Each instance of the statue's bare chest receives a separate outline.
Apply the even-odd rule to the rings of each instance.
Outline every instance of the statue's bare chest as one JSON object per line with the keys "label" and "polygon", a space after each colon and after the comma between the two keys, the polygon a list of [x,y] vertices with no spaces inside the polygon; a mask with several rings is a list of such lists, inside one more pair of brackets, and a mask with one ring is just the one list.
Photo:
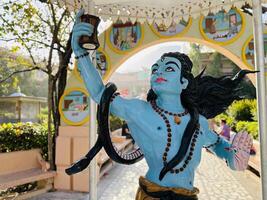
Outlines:
{"label": "statue's bare chest", "polygon": [[169,115],[165,114],[164,117],[160,115],[152,109],[148,108],[146,112],[140,113],[138,115],[133,122],[129,124],[130,129],[139,146],[145,150],[143,151],[148,151],[148,152],[162,156],[161,154],[163,153],[167,146],[169,146],[169,154],[171,155],[176,154],[181,144],[182,137],[185,129],[190,119],[189,114],[181,117],[180,120],[181,120],[178,125],[175,121],[174,116]]}

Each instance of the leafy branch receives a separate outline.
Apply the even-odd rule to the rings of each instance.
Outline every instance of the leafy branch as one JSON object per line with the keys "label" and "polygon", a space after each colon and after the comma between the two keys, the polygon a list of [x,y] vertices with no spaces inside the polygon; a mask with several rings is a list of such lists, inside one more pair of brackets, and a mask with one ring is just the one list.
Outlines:
{"label": "leafy branch", "polygon": [[2,79],[0,79],[0,84],[6,81],[13,76],[20,73],[30,72],[35,70],[39,70],[39,68],[37,67],[33,67],[31,68],[20,70],[15,71],[10,74],[6,77]]}
{"label": "leafy branch", "polygon": [[[71,45],[71,34],[67,27],[73,22],[73,16],[67,9],[61,6],[56,2],[52,4],[50,1],[40,0],[34,4],[29,0],[21,0],[7,4],[2,8],[0,8],[1,13],[0,18],[0,40],[4,41],[11,44],[15,42],[26,51],[33,64],[26,69],[18,69],[12,72],[0,81],[4,82],[16,74],[20,73],[29,72],[35,70],[41,70],[47,74],[48,82],[48,141],[49,139],[48,145],[50,150],[48,153],[50,163],[53,167],[52,151],[51,148],[53,148],[59,125],[60,125],[60,116],[58,110],[58,103],[65,89],[68,74],[67,72],[72,52]],[[42,47],[42,52],[41,54],[43,67],[39,67],[40,59],[37,54]],[[52,128],[50,123],[54,123],[55,134],[51,134]],[[7,0],[3,0],[3,2],[10,2]]]}

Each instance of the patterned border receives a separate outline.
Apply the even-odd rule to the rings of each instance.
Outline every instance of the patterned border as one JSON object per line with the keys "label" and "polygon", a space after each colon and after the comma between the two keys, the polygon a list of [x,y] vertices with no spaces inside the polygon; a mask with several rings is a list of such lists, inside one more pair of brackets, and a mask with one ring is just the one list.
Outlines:
{"label": "patterned border", "polygon": [[151,25],[150,23],[149,25],[154,34],[156,34],[158,37],[163,38],[169,38],[181,36],[188,32],[188,31],[192,24],[192,18],[191,16],[188,20],[188,23],[186,27],[180,32],[174,35],[170,36],[166,36],[161,34],[154,28],[153,23],[155,23],[154,21]]}
{"label": "patterned border", "polygon": [[[107,65],[107,69],[105,75],[101,78],[105,80],[109,73],[111,69],[110,64],[110,58],[108,54],[106,53],[102,47],[100,47],[96,50],[102,53],[106,56]],[[77,69],[78,69],[77,66],[78,68],[77,64],[78,66],[78,62],[75,58],[74,65],[74,67],[73,72],[77,79],[81,82],[83,82],[83,79]]]}
{"label": "patterned border", "polygon": [[89,121],[89,115],[83,119],[83,120],[79,122],[75,122],[71,121],[65,117],[65,116],[62,110],[62,104],[65,96],[69,94],[70,92],[75,91],[79,91],[83,93],[88,96],[89,96],[89,94],[85,89],[81,88],[70,88],[65,90],[63,95],[61,97],[59,103],[59,112],[63,121],[67,124],[69,125],[78,126],[82,125],[87,122]]}
{"label": "patterned border", "polygon": [[[248,44],[253,38],[254,40],[253,35],[253,34],[249,36],[245,42],[242,47],[242,53],[241,51],[242,60],[246,65],[249,69],[254,70],[256,70],[255,66],[250,65],[247,61],[245,54],[245,51]],[[264,31],[264,34],[267,34],[267,31]],[[265,72],[265,76],[267,76],[267,72]]]}
{"label": "patterned border", "polygon": [[245,18],[243,13],[236,8],[231,8],[236,10],[236,12],[240,14],[242,20],[242,24],[241,29],[237,35],[231,39],[227,41],[216,41],[207,37],[203,29],[202,25],[203,19],[204,21],[205,16],[202,15],[199,20],[199,29],[201,34],[204,39],[210,42],[215,44],[226,45],[230,44],[234,42],[243,34],[245,30],[246,24]]}
{"label": "patterned border", "polygon": [[110,34],[113,26],[111,24],[111,27],[107,30],[105,34],[107,34],[104,36],[108,39],[106,40],[108,45],[111,50],[119,54],[127,54],[127,53],[132,51],[140,46],[143,41],[144,37],[144,24],[142,24],[138,22],[137,22],[140,26],[141,36],[135,47],[124,51],[119,50],[116,48],[114,46],[110,40]]}

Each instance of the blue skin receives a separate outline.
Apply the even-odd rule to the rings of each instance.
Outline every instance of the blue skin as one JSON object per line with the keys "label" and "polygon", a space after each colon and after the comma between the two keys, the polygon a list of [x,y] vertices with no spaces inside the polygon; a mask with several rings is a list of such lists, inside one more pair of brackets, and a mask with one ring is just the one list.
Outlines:
{"label": "blue skin", "polygon": [[[197,140],[194,153],[192,159],[184,171],[177,174],[167,173],[161,182],[158,178],[163,166],[162,156],[167,142],[167,133],[164,121],[160,117],[152,108],[149,102],[138,99],[127,99],[117,96],[111,104],[111,113],[126,120],[132,135],[134,139],[142,151],[149,168],[145,178],[162,186],[171,187],[179,187],[193,190],[194,175],[196,169],[200,163],[202,150],[203,146],[207,146],[215,143],[217,139],[217,135],[209,129],[208,123],[206,118],[201,115],[199,120],[201,133]],[[182,90],[186,88],[188,83],[187,79],[183,78],[183,83],[180,82],[181,68],[181,64],[178,59],[171,57],[166,57],[165,59],[157,61],[152,67],[152,72],[150,82],[152,88],[158,97],[156,101],[157,105],[165,110],[176,113],[184,112],[184,107],[182,106],[180,97]],[[98,105],[104,89],[104,85],[98,72],[88,56],[77,59],[79,63],[78,65],[87,89],[93,99]],[[186,126],[190,118],[189,114],[183,116],[179,125],[175,123],[172,116],[166,115],[171,124],[172,132],[172,141],[170,150],[168,153],[168,162],[177,153],[180,146],[182,136]],[[89,24],[81,23],[77,20],[75,25],[73,30],[72,47],[76,56],[83,55],[86,51],[79,46],[78,39],[81,35],[91,35],[93,31],[93,27]],[[234,151],[227,151],[223,148],[229,148],[231,145],[225,140],[221,138],[220,142],[215,146],[209,149],[219,157],[226,160],[230,169],[235,169],[233,162]],[[159,76],[167,80],[160,82],[155,82]],[[178,168],[183,165],[183,160],[179,165],[174,168]],[[77,16],[78,20],[82,13],[80,12]]]}

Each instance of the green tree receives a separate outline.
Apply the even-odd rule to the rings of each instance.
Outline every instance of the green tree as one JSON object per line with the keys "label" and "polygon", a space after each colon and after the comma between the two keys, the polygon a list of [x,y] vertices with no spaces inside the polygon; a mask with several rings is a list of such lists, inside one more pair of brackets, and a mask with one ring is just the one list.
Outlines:
{"label": "green tree", "polygon": [[22,92],[28,96],[40,96],[47,97],[47,78],[43,78],[39,80],[36,75],[37,71],[33,70],[25,71],[25,69],[29,70],[27,67],[31,65],[30,59],[20,55],[16,52],[4,49],[0,49],[0,96],[6,96],[16,92],[18,86],[20,86]]}
{"label": "green tree", "polygon": [[222,75],[222,70],[221,72],[222,66],[222,55],[220,53],[216,52],[214,52],[211,56],[211,61],[209,65],[207,66],[206,71],[207,74],[217,77]]}
{"label": "green tree", "polygon": [[194,76],[198,75],[200,72],[200,56],[201,52],[200,49],[200,45],[199,45],[195,43],[191,43],[190,46],[189,56],[193,64],[192,72]]}
{"label": "green tree", "polygon": [[24,68],[28,68],[29,64],[29,61],[21,56],[18,55],[13,52],[16,50],[8,50],[1,48],[0,51],[0,96],[7,95],[11,94],[10,93],[15,91],[19,83],[19,80],[17,76],[14,75],[20,74],[17,72],[24,71]]}
{"label": "green tree", "polygon": [[[248,99],[256,99],[256,89],[255,87],[249,79],[250,78],[245,78],[245,80],[240,83],[239,86],[241,90],[242,96],[243,96]],[[238,73],[239,70],[240,72],[240,68],[237,65],[232,62],[233,69],[232,72],[234,74]]]}
{"label": "green tree", "polygon": [[[23,49],[31,59],[31,66],[28,66],[26,70],[40,70],[47,74],[48,80],[48,149],[49,147],[48,156],[51,166],[54,166],[54,150],[55,136],[57,136],[58,130],[60,123],[60,116],[58,110],[58,102],[64,91],[66,84],[68,64],[70,60],[72,52],[71,45],[71,38],[70,27],[73,22],[74,16],[65,8],[56,3],[56,2],[52,4],[50,1],[40,1],[22,0],[18,1],[4,0],[1,2],[0,13],[0,39],[10,44],[18,44],[17,48]],[[54,137],[52,133],[52,123],[54,124],[55,130]],[[39,65],[41,59],[43,65]]]}

